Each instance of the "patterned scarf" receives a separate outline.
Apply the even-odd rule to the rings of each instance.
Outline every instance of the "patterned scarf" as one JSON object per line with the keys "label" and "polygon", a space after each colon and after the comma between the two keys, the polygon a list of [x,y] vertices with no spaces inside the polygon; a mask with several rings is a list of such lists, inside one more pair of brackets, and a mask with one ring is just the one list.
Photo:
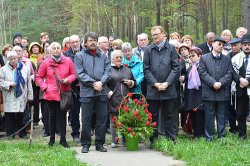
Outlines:
{"label": "patterned scarf", "polygon": [[60,63],[62,59],[62,55],[61,53],[59,57],[55,57],[55,56],[51,54],[52,55],[50,55],[53,60],[57,63]]}
{"label": "patterned scarf", "polygon": [[15,97],[17,98],[21,96],[23,92],[22,89],[24,87],[25,83],[25,81],[22,75],[21,71],[23,67],[23,64],[20,62],[19,61],[16,69],[16,70],[14,74],[14,80],[16,84],[16,87],[14,89],[15,93]]}
{"label": "patterned scarf", "polygon": [[194,89],[199,90],[199,86],[201,86],[201,83],[197,68],[198,63],[194,63],[193,65],[192,63],[192,68],[189,73],[188,78],[188,89]]}

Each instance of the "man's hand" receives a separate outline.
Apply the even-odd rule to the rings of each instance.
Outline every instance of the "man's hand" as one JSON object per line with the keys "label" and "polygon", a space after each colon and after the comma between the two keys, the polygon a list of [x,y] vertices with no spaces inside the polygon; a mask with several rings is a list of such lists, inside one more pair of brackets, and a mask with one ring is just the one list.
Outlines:
{"label": "man's hand", "polygon": [[98,91],[102,91],[103,87],[103,83],[100,81],[98,81],[93,84],[93,88]]}
{"label": "man's hand", "polygon": [[166,90],[168,87],[168,82],[164,82],[163,84],[162,82],[159,90],[161,91],[162,90]]}
{"label": "man's hand", "polygon": [[180,76],[179,79],[180,82],[184,82],[185,80],[185,76]]}
{"label": "man's hand", "polygon": [[221,87],[222,86],[220,82],[215,82],[213,86],[215,90],[219,90]]}
{"label": "man's hand", "polygon": [[240,83],[240,87],[243,88],[248,86],[249,84],[248,80],[244,78],[241,78],[239,79]]}
{"label": "man's hand", "polygon": [[159,90],[160,90],[161,84],[162,83],[155,83],[154,86],[155,87]]}

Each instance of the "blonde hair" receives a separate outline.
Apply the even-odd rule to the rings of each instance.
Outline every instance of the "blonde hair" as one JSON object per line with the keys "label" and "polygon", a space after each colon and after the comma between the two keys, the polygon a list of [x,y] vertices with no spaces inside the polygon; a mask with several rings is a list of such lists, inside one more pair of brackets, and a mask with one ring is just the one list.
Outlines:
{"label": "blonde hair", "polygon": [[182,44],[183,43],[185,39],[190,39],[193,46],[193,40],[191,36],[189,35],[184,35],[181,40]]}
{"label": "blonde hair", "polygon": [[122,48],[123,41],[121,39],[117,39],[113,41],[112,46],[115,50],[116,49],[121,50]]}
{"label": "blonde hair", "polygon": [[69,42],[69,37],[66,37],[63,39],[62,46],[64,48],[66,43]]}
{"label": "blonde hair", "polygon": [[181,36],[178,34],[180,33],[174,32],[170,34],[169,39],[171,39],[175,36],[179,37],[177,38],[180,39],[181,39]]}
{"label": "blonde hair", "polygon": [[224,30],[223,30],[221,34],[221,37],[226,36],[224,35],[230,36],[230,40],[233,39],[233,36],[230,30],[228,29]]}

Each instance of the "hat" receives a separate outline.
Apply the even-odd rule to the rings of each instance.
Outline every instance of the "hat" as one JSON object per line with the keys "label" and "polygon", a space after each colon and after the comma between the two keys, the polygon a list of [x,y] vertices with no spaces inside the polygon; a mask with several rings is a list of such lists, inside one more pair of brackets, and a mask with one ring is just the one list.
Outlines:
{"label": "hat", "polygon": [[217,42],[221,42],[225,44],[226,44],[226,41],[223,39],[218,37],[214,39],[214,42],[219,41]]}
{"label": "hat", "polygon": [[240,43],[241,41],[242,40],[238,38],[234,38],[227,43],[232,44]]}
{"label": "hat", "polygon": [[21,37],[22,39],[22,36],[20,32],[16,32],[13,37],[13,41],[16,37]]}
{"label": "hat", "polygon": [[250,34],[247,34],[243,35],[241,39],[241,43],[250,43]]}
{"label": "hat", "polygon": [[7,55],[7,59],[9,59],[11,57],[17,57],[18,56],[16,51],[9,51]]}
{"label": "hat", "polygon": [[190,49],[187,44],[183,43],[182,42],[179,46],[178,53],[181,54],[180,51],[181,48],[184,47],[186,47],[189,51]]}
{"label": "hat", "polygon": [[202,55],[202,50],[200,48],[196,47],[192,47],[190,50],[190,52],[193,51],[199,55]]}

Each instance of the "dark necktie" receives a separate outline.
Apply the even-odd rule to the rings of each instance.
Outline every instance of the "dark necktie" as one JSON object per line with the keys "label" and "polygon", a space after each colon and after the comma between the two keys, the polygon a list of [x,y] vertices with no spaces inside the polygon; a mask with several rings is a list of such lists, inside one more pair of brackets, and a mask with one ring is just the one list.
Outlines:
{"label": "dark necktie", "polygon": [[249,55],[246,55],[244,65],[246,71],[248,65],[248,61]]}

